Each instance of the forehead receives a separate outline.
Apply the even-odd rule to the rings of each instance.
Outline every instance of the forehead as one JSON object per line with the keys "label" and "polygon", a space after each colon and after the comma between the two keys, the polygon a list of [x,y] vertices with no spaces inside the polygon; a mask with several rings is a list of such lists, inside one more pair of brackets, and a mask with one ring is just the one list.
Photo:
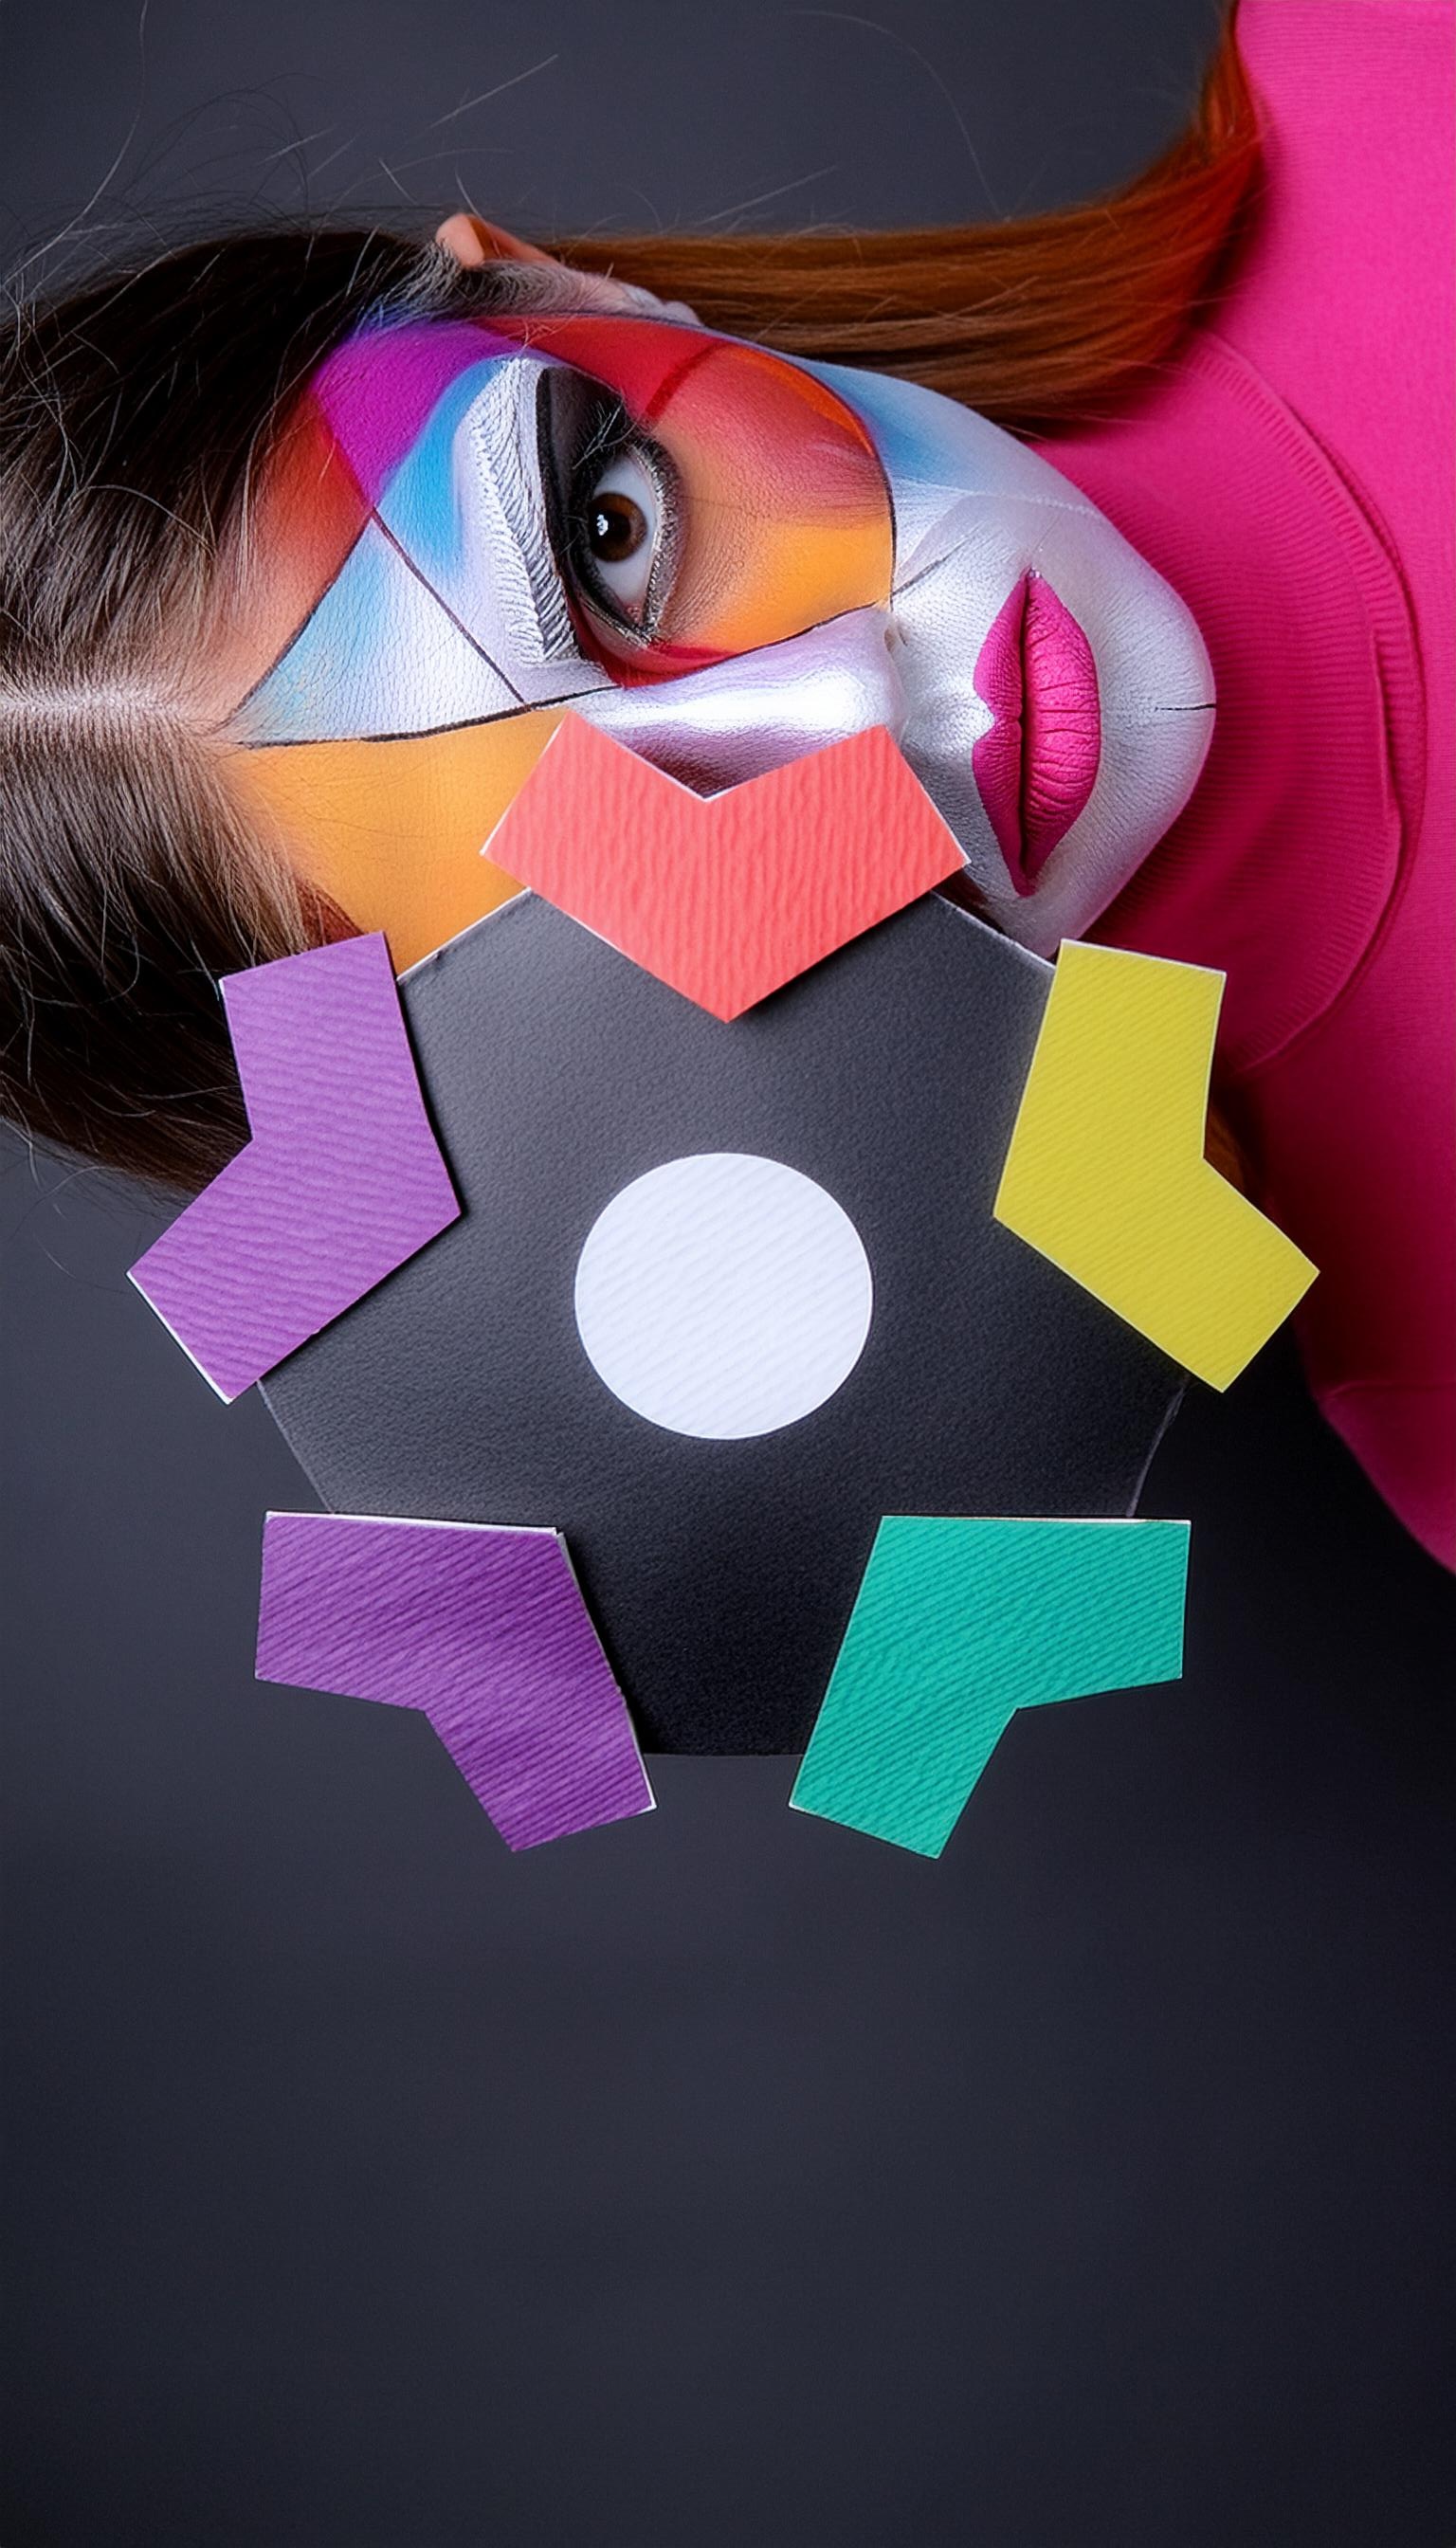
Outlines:
{"label": "forehead", "polygon": [[812,374],[766,349],[695,327],[624,315],[531,315],[483,320],[426,320],[362,330],[324,360],[311,383],[311,394],[353,469],[364,494],[373,502],[453,386],[480,365],[565,363],[616,392],[633,420],[646,430],[662,420],[692,375],[707,373],[712,393],[691,403],[726,425],[745,410],[766,430],[791,421],[807,431],[815,424],[872,449],[869,432],[834,392]]}

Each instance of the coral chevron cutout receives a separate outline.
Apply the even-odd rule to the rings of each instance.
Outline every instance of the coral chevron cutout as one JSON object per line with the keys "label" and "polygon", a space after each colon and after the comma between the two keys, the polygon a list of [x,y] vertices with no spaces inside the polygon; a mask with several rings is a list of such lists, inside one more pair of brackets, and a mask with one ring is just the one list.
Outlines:
{"label": "coral chevron cutout", "polygon": [[704,798],[574,715],[566,717],[486,846],[491,860],[650,972],[721,1020],[729,1021],[962,866],[962,852],[886,730],[870,728],[715,795]]}

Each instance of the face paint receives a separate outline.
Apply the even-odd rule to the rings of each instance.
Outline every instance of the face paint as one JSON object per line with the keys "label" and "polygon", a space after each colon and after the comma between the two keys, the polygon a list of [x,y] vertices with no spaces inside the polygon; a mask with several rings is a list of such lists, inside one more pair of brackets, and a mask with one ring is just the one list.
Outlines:
{"label": "face paint", "polygon": [[[692,327],[637,317],[528,314],[489,322],[425,321],[361,333],[316,375],[298,431],[349,494],[308,555],[333,577],[230,719],[239,776],[313,876],[362,928],[384,927],[403,968],[512,890],[479,850],[568,706],[695,787],[717,789],[873,723],[887,726],[956,832],[986,915],[1039,951],[1085,927],[1175,817],[1200,769],[1213,712],[1207,657],[1187,610],[1101,515],[1038,457],[951,401],[867,374],[796,363]],[[296,488],[291,514],[266,512],[260,542],[301,548]],[[333,557],[347,517],[354,544]]]}

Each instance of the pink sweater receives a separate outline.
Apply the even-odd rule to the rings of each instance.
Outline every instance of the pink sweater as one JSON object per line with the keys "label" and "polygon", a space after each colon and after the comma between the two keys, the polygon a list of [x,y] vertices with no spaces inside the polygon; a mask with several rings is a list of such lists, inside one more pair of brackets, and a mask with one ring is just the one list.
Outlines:
{"label": "pink sweater", "polygon": [[1448,0],[1242,0],[1238,41],[1265,117],[1266,178],[1226,297],[1159,384],[1114,423],[1056,438],[1048,453],[1186,597],[1210,645],[1220,707],[1211,760],[1188,810],[1096,929],[1103,940],[1226,970],[1220,1099],[1249,1162],[1256,1198],[1322,1269],[1298,1319],[1306,1365],[1320,1408],[1410,1529],[1445,1563],[1456,1565],[1456,869],[1453,852],[1452,10]]}

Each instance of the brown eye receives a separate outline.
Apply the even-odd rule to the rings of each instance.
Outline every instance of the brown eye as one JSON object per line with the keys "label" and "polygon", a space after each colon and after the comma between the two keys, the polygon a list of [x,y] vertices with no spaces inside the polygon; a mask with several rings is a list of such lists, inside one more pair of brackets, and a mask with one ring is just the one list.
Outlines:
{"label": "brown eye", "polygon": [[644,510],[629,497],[618,493],[606,493],[593,500],[588,533],[589,552],[599,563],[615,564],[631,557],[650,538],[650,527]]}
{"label": "brown eye", "polygon": [[620,450],[603,470],[582,503],[579,515],[583,562],[605,601],[625,618],[640,619],[645,612],[662,531],[662,500],[655,479],[643,459],[629,448]]}

